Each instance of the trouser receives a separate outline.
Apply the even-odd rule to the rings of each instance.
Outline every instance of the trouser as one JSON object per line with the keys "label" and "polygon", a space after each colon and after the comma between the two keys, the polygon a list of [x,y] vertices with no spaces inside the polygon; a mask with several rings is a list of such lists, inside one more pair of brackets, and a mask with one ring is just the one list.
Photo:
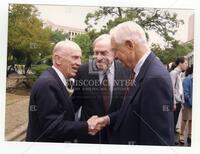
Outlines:
{"label": "trouser", "polygon": [[179,115],[182,105],[181,104],[183,103],[177,103],[176,106],[176,110],[174,112],[174,132],[176,132],[176,127]]}

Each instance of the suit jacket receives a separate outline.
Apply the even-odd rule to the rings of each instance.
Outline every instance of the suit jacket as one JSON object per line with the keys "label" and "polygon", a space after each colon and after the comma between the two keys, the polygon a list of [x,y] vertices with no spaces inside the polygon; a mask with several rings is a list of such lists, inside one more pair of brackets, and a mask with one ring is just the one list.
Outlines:
{"label": "suit jacket", "polygon": [[109,115],[111,120],[110,127],[110,131],[116,137],[110,143],[123,144],[150,145],[174,145],[174,134],[173,127],[174,129],[173,114],[172,110],[173,108],[173,90],[171,81],[170,76],[168,72],[163,65],[156,57],[153,53],[150,53],[142,66],[133,86],[129,90],[126,98],[122,107],[119,112],[113,113]]}
{"label": "suit jacket", "polygon": [[[103,116],[108,114],[105,110],[103,102],[103,98],[101,93],[100,86],[99,76],[98,72],[91,72],[90,68],[92,67],[92,63],[88,63],[81,66],[79,70],[75,79],[76,87],[75,85],[73,96],[72,94],[72,99],[75,110],[76,111],[81,107],[82,107],[80,121],[84,121],[88,119],[92,116],[94,115]],[[114,68],[115,66],[114,77],[115,83],[113,87],[113,90],[111,104],[109,109],[109,113],[111,113],[120,109],[123,99],[126,88],[126,86],[125,85],[130,74],[130,70],[126,69],[119,61],[114,61]],[[79,140],[79,142],[84,143],[108,143],[107,134],[107,129],[105,129],[101,131],[101,132],[94,136],[88,136],[83,138]]]}
{"label": "suit jacket", "polygon": [[72,142],[76,138],[80,136],[88,135],[88,127],[87,122],[74,122],[75,115],[72,103],[67,92],[66,88],[53,68],[50,68],[42,74],[35,83],[32,89],[30,98],[29,113],[29,120],[26,141],[51,142]]}

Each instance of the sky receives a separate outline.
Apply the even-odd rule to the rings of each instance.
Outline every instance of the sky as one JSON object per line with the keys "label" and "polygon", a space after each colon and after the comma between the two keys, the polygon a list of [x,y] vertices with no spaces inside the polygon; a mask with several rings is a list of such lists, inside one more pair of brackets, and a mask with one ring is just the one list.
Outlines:
{"label": "sky", "polygon": [[[49,20],[54,23],[59,25],[66,26],[74,27],[82,29],[86,28],[86,26],[84,22],[86,16],[88,12],[93,12],[98,9],[98,7],[72,6],[52,5],[35,5],[38,9],[39,10],[41,19],[45,20]],[[175,38],[182,41],[182,42],[186,42],[188,37],[188,20],[190,16],[194,13],[193,10],[179,9],[168,9],[169,12],[175,12],[178,14],[178,18],[181,19],[183,19],[185,24],[179,27],[178,31],[175,36]],[[150,38],[149,41],[150,45],[152,43],[159,43],[163,44],[164,43],[156,33],[152,31],[150,31],[149,34]],[[104,22],[104,20],[102,19],[101,26]]]}

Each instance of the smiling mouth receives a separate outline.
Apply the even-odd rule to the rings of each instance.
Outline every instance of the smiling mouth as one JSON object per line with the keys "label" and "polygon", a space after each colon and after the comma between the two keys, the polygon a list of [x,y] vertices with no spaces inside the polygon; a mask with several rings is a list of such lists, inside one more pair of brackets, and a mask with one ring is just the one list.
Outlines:
{"label": "smiling mouth", "polygon": [[98,62],[97,60],[96,64],[101,65],[105,64],[105,62],[104,61],[100,61]]}
{"label": "smiling mouth", "polygon": [[76,71],[74,72],[77,72],[79,70],[76,68],[72,70]]}

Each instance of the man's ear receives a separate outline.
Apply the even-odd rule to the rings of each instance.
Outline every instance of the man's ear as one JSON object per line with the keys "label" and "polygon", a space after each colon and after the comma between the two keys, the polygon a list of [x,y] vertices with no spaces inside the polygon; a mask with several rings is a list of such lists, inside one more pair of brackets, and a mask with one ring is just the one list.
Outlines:
{"label": "man's ear", "polygon": [[55,62],[58,66],[59,65],[61,64],[61,57],[59,55],[55,54],[54,56]]}
{"label": "man's ear", "polygon": [[133,49],[135,45],[134,41],[128,40],[125,41],[125,46],[130,49]]}

